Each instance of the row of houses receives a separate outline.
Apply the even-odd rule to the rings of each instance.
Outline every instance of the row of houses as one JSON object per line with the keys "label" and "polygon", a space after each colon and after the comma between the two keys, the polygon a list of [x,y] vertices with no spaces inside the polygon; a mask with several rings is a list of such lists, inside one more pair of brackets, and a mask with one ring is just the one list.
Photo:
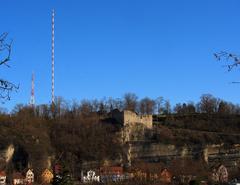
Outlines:
{"label": "row of houses", "polygon": [[[166,168],[162,169],[159,173],[153,173],[147,172],[143,170],[137,169],[131,172],[124,172],[122,167],[102,167],[98,172],[91,170],[87,171],[85,174],[81,171],[81,180],[83,183],[98,182],[103,182],[103,183],[111,181],[112,182],[135,179],[142,181],[156,181],[161,182],[165,184],[167,184],[177,180],[183,183],[187,183],[192,180],[193,180],[197,177],[196,176],[188,175],[181,175],[177,177],[173,175],[173,173]],[[228,173],[227,168],[223,165],[219,165],[214,167],[211,174],[210,175],[210,179],[214,182],[219,183],[223,183],[228,182]]]}
{"label": "row of houses", "polygon": [[122,167],[101,167],[99,171],[98,169],[98,173],[92,170],[87,171],[84,175],[83,171],[81,174],[81,181],[84,183],[97,182],[101,182],[105,183],[106,182],[114,182],[126,180],[137,179],[142,181],[151,180],[160,181],[164,183],[170,183],[173,176],[171,172],[167,169],[166,168],[162,170],[161,171],[158,175],[158,173],[147,173],[140,170],[136,169],[132,172],[124,172]]}
{"label": "row of houses", "polygon": [[[15,185],[31,185],[35,182],[35,178],[34,174],[33,169],[28,169],[22,172],[14,172],[11,176],[12,181],[8,181],[10,184]],[[54,176],[52,172],[53,171],[49,169],[45,169],[41,175],[41,180],[42,184],[50,184]],[[7,183],[7,175],[5,171],[0,171],[0,185],[6,185]]]}
{"label": "row of houses", "polygon": [[[123,167],[112,166],[114,167],[102,167],[96,171],[92,170],[86,171],[81,171],[81,182],[85,183],[96,182],[114,182],[126,180],[137,179],[143,181],[148,181],[146,180],[154,181],[158,181],[166,184],[170,183],[176,179],[169,169],[165,168],[158,173],[149,173],[139,169],[135,169],[130,172],[124,172]],[[16,172],[12,174],[12,180],[11,184],[16,185],[32,185],[34,182],[34,173],[32,169],[28,169],[22,173]],[[227,168],[223,165],[217,165],[213,170],[210,177],[212,181],[221,183],[228,182],[228,173]],[[50,184],[54,176],[51,169],[45,169],[41,176],[41,184]],[[6,185],[7,180],[7,176],[4,171],[0,171],[0,185]],[[180,181],[183,181],[185,183],[193,179],[193,176],[184,176],[180,176]],[[54,170],[56,174],[60,173],[59,170],[60,168],[56,167]]]}
{"label": "row of houses", "polygon": [[[18,172],[14,172],[12,175],[12,184],[14,185],[18,185],[29,184],[29,185],[34,183],[34,174],[32,169],[28,169],[22,173]],[[7,180],[7,176],[5,171],[0,171],[0,185],[6,185]]]}

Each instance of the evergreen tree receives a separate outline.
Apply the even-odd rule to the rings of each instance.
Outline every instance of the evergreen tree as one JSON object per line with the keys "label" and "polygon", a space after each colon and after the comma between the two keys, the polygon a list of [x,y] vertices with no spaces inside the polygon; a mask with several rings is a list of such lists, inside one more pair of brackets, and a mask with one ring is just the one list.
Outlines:
{"label": "evergreen tree", "polygon": [[56,172],[55,170],[54,173],[54,177],[52,183],[52,185],[73,185],[73,182],[70,172],[65,164],[62,164],[60,169]]}

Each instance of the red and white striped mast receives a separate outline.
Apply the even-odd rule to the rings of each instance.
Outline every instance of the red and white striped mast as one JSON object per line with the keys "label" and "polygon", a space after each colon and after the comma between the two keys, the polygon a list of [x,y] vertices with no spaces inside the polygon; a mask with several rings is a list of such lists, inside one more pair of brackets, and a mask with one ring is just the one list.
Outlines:
{"label": "red and white striped mast", "polygon": [[52,13],[52,50],[51,55],[52,53],[52,59],[51,57],[52,61],[52,76],[51,74],[52,80],[51,78],[52,82],[51,95],[52,96],[51,98],[51,102],[53,106],[54,104],[54,98],[55,100],[54,93],[54,20],[55,12],[53,8]]}

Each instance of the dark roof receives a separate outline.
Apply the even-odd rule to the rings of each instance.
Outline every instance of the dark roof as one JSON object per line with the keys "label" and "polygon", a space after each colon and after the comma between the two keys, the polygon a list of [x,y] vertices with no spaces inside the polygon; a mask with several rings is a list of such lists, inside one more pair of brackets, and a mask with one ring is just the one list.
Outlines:
{"label": "dark roof", "polygon": [[25,177],[21,174],[23,173],[18,172],[14,172],[13,175],[13,179],[25,179]]}
{"label": "dark roof", "polygon": [[223,164],[219,163],[216,164],[212,166],[211,167],[212,170],[216,169],[217,170],[218,170],[220,166],[224,166],[226,168]]}

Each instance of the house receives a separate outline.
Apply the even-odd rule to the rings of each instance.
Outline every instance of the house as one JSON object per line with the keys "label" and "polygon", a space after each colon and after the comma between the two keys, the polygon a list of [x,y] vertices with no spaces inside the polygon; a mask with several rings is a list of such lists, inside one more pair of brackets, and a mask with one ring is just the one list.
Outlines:
{"label": "house", "polygon": [[220,165],[218,168],[219,180],[219,182],[223,183],[224,182],[228,182],[228,173],[227,169],[224,165]]}
{"label": "house", "polygon": [[134,178],[133,176],[133,178],[143,181],[141,180],[147,180],[147,173],[146,172],[139,169],[135,169],[133,173]]}
{"label": "house", "polygon": [[168,169],[164,168],[161,172],[160,175],[160,180],[165,183],[171,183],[172,177],[172,173],[170,173]]}
{"label": "house", "polygon": [[211,180],[215,182],[219,182],[219,176],[216,169],[215,168],[213,170],[212,169]]}
{"label": "house", "polygon": [[123,168],[121,167],[100,167],[100,175],[122,175],[123,173]]}
{"label": "house", "polygon": [[42,180],[43,185],[44,184],[48,184],[51,183],[51,182],[53,178],[54,177],[52,172],[48,169],[45,169],[42,174],[41,176]]}
{"label": "house", "polygon": [[26,180],[27,184],[32,184],[34,181],[34,174],[32,169],[28,169],[26,173]]}
{"label": "house", "polygon": [[196,176],[194,175],[180,175],[179,178],[180,181],[179,182],[184,184],[188,184],[191,182],[189,181],[193,181],[196,180]]}
{"label": "house", "polygon": [[21,185],[25,184],[25,178],[20,172],[16,172],[14,173],[13,174],[13,185]]}
{"label": "house", "polygon": [[100,182],[100,176],[97,176],[95,172],[96,171],[91,170],[87,172],[87,176],[83,176],[83,173],[82,176],[82,182],[85,183]]}
{"label": "house", "polygon": [[55,174],[60,174],[60,173],[62,169],[61,165],[59,164],[55,164],[54,167],[54,174],[57,175]]}
{"label": "house", "polygon": [[221,183],[228,182],[228,173],[227,169],[224,165],[220,164],[222,165],[219,165],[213,168],[213,171],[211,175],[211,179],[215,182],[219,182]]}
{"label": "house", "polygon": [[149,173],[149,179],[152,181],[157,181],[159,178],[158,174],[156,173]]}
{"label": "house", "polygon": [[112,181],[116,182],[114,181],[120,181],[124,179],[123,170],[123,168],[121,167],[114,166],[112,167],[105,166],[107,167],[101,167],[100,169],[100,173],[101,181],[103,182]]}
{"label": "house", "polygon": [[6,173],[4,171],[0,171],[0,185],[6,185]]}

